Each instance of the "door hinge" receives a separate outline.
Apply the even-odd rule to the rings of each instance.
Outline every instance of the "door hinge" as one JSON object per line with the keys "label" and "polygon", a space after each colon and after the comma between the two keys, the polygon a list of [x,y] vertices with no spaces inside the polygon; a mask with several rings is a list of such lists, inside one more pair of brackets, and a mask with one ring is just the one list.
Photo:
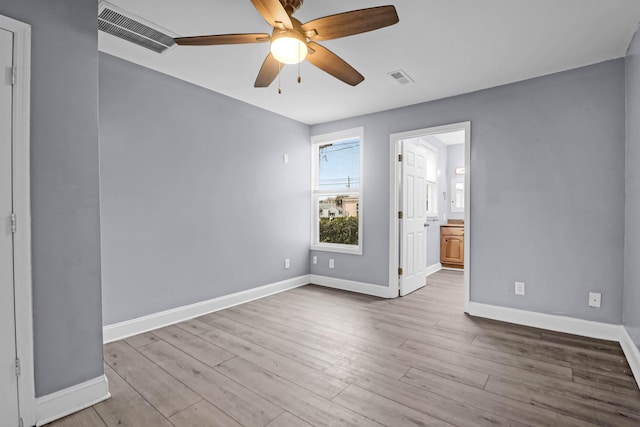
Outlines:
{"label": "door hinge", "polygon": [[403,161],[403,156],[404,155],[400,154],[398,156],[398,161],[401,162]]}
{"label": "door hinge", "polygon": [[400,266],[398,269],[398,275],[402,275],[403,274],[403,270]]}
{"label": "door hinge", "polygon": [[15,369],[16,377],[20,377],[21,373],[21,366],[20,361],[17,357],[15,360]]}
{"label": "door hinge", "polygon": [[401,219],[403,218],[403,213],[404,212],[400,211],[398,213],[398,218]]}
{"label": "door hinge", "polygon": [[12,212],[10,216],[11,226],[11,231],[12,233],[16,233],[17,229],[17,225],[16,214]]}
{"label": "door hinge", "polygon": [[19,418],[19,420],[18,427],[24,427],[23,419],[21,418]]}
{"label": "door hinge", "polygon": [[17,76],[17,70],[16,66],[12,66],[11,69],[11,84],[12,86],[16,84]]}

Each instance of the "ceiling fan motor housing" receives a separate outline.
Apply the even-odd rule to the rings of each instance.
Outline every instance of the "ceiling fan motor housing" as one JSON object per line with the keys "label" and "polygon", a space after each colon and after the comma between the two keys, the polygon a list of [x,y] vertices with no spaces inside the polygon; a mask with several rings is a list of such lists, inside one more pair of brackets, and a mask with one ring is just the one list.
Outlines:
{"label": "ceiling fan motor housing", "polygon": [[290,15],[300,8],[303,3],[303,0],[280,0],[280,2],[288,13]]}

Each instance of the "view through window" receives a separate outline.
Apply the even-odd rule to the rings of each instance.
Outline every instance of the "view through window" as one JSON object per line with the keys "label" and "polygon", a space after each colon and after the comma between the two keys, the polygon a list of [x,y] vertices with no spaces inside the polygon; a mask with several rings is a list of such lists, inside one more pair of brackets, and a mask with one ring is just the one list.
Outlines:
{"label": "view through window", "polygon": [[359,129],[343,135],[340,139],[334,139],[337,135],[326,135],[313,138],[314,173],[313,188],[315,211],[314,226],[314,245],[319,249],[345,249],[349,251],[359,250],[361,236],[361,148],[362,138]]}

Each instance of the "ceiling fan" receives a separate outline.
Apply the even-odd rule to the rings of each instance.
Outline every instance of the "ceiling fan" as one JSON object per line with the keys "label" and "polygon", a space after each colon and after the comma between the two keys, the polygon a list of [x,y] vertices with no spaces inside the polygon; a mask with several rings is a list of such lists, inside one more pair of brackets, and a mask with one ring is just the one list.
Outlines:
{"label": "ceiling fan", "polygon": [[296,64],[306,59],[315,66],[353,87],[365,80],[360,73],[338,56],[316,41],[329,40],[371,31],[395,24],[399,21],[395,7],[391,5],[355,10],[319,18],[303,24],[291,16],[302,4],[304,0],[250,0],[262,16],[273,28],[272,34],[262,33],[212,35],[174,38],[177,45],[203,46],[271,42],[271,51],[265,60],[257,76],[254,87],[268,87],[279,74],[282,64]]}

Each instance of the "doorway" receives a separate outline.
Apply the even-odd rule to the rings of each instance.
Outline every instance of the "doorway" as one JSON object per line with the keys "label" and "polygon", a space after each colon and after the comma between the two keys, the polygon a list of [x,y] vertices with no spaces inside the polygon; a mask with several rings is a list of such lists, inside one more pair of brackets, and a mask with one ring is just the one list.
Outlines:
{"label": "doorway", "polygon": [[33,338],[32,325],[30,241],[29,138],[30,25],[0,15],[0,259],[0,396],[0,426],[34,425],[35,421],[34,409],[35,397],[33,370]]}
{"label": "doorway", "polygon": [[[470,202],[471,198],[470,169],[470,121],[399,133],[390,135],[390,217],[389,282],[390,289],[397,289],[399,296],[406,295],[426,285],[426,276],[442,269],[441,254],[445,256],[445,268],[464,270],[464,311],[468,311],[470,284]],[[416,175],[416,170],[420,168],[419,162],[423,162],[425,169]],[[442,240],[441,229],[447,234],[454,234]],[[449,163],[447,154],[450,146],[452,155]]]}

